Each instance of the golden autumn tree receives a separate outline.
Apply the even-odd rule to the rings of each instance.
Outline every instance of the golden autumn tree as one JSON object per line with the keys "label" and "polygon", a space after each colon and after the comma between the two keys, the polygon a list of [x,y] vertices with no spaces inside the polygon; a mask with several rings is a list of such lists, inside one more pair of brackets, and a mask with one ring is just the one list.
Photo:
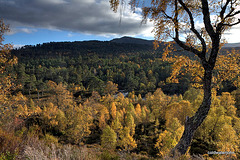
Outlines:
{"label": "golden autumn tree", "polygon": [[[17,63],[17,58],[11,55],[10,50],[11,52],[12,46],[11,44],[3,44],[4,39],[4,35],[8,30],[9,32],[9,27],[6,25],[2,19],[0,19],[0,120],[2,121],[3,118],[6,117],[6,114],[12,111],[12,108],[11,108],[13,101],[10,101],[11,95],[11,89],[12,91],[15,87],[14,82],[13,84],[14,79],[12,75],[9,72],[9,68],[10,68],[15,64]],[[1,121],[0,124],[1,126]]]}
{"label": "golden autumn tree", "polygon": [[141,120],[141,116],[142,112],[140,104],[137,104],[135,108],[136,118],[137,122],[140,122]]}
{"label": "golden autumn tree", "polygon": [[73,97],[71,93],[69,92],[64,84],[60,83],[58,84],[50,80],[47,83],[47,85],[50,93],[51,91],[52,95],[50,98],[49,98],[51,102],[52,102],[57,105],[57,107],[63,110],[74,103],[73,101]]}
{"label": "golden autumn tree", "polygon": [[[197,78],[202,85],[204,93],[203,100],[200,106],[193,117],[186,117],[185,124],[185,128],[182,136],[178,143],[174,148],[171,153],[179,152],[181,154],[185,154],[189,148],[195,132],[207,116],[211,105],[211,93],[213,81],[213,74],[221,46],[222,38],[223,33],[240,23],[240,21],[237,17],[240,13],[239,7],[240,1],[238,0],[152,0],[142,8],[144,20],[151,19],[154,23],[154,30],[156,42],[166,40],[172,39],[183,49],[190,52],[197,57],[197,61],[191,64],[189,58],[177,56],[177,65],[175,62],[175,74],[180,70],[181,66],[188,64],[200,69],[200,77]],[[111,8],[116,12],[120,4],[124,4],[124,0],[110,0]],[[134,11],[141,0],[129,0]],[[196,24],[198,22],[202,22],[203,26],[198,28]],[[165,52],[164,59],[168,52]],[[196,64],[199,61],[200,67]],[[159,44],[155,43],[156,47]],[[194,70],[199,73],[197,69]]]}
{"label": "golden autumn tree", "polygon": [[111,95],[115,94],[118,90],[118,84],[113,83],[112,81],[108,81],[106,85],[104,90],[105,94],[110,94]]}
{"label": "golden autumn tree", "polygon": [[119,118],[121,116],[119,112],[117,112],[116,117],[112,122],[111,124],[111,128],[114,130],[117,135],[117,142],[119,140],[119,136],[121,131],[122,131],[123,127],[121,122]]}
{"label": "golden autumn tree", "polygon": [[[213,89],[212,98],[212,102],[210,110],[207,117],[201,126],[199,127],[194,136],[193,144],[190,151],[191,153],[195,153],[206,154],[208,150],[223,151],[221,150],[234,152],[236,154],[231,154],[232,159],[236,159],[237,154],[239,150],[240,137],[239,136],[239,131],[240,118],[236,116],[236,107],[233,106],[234,102],[232,96],[227,92],[223,92],[221,96],[217,96],[215,91]],[[227,159],[228,155],[224,158]],[[199,96],[203,96],[200,93]],[[204,145],[209,147],[203,147]]]}
{"label": "golden autumn tree", "polygon": [[155,145],[155,148],[159,150],[158,154],[160,157],[164,157],[169,151],[169,150],[177,144],[177,140],[178,142],[183,131],[183,126],[182,126],[177,118],[172,118],[172,119],[171,123],[166,126],[166,130],[159,134],[157,141]]}
{"label": "golden autumn tree", "polygon": [[114,102],[112,102],[110,110],[111,118],[114,119],[116,118],[117,110],[116,106]]}
{"label": "golden autumn tree", "polygon": [[131,137],[130,130],[128,127],[124,127],[120,134],[120,139],[121,139],[119,143],[122,149],[128,152],[129,152],[133,149],[137,147],[137,144],[133,137],[132,135]]}
{"label": "golden autumn tree", "polygon": [[[92,114],[89,108],[85,107],[80,104],[79,106],[71,106],[67,108],[66,113],[66,129],[65,129],[67,140],[72,143],[79,144],[81,145],[83,142],[84,137],[85,137],[89,136],[91,132],[90,128],[92,124],[93,118],[91,115]],[[61,122],[60,119],[59,122]]]}

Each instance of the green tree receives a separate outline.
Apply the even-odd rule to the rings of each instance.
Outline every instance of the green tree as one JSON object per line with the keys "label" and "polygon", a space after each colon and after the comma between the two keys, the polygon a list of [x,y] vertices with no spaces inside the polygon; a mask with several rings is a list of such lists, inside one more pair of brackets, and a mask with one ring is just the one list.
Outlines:
{"label": "green tree", "polygon": [[111,127],[115,132],[117,135],[117,141],[119,141],[119,137],[121,132],[123,128],[121,121],[119,120],[120,114],[118,111],[117,114],[116,118],[112,121],[111,126]]}
{"label": "green tree", "polygon": [[[172,151],[174,157],[174,152],[180,152],[180,154],[185,154],[189,148],[195,132],[207,116],[210,109],[211,101],[211,91],[213,72],[219,52],[223,33],[232,27],[240,23],[240,20],[236,17],[240,12],[238,6],[240,2],[237,0],[225,0],[227,1],[217,0],[213,1],[207,0],[188,1],[178,0],[172,0],[168,1],[164,0],[151,1],[150,5],[142,7],[144,20],[150,19],[154,21],[155,28],[154,31],[156,40],[162,41],[171,38],[183,49],[192,53],[198,57],[198,61],[191,63],[189,58],[182,57],[178,57],[173,67],[172,78],[176,80],[176,76],[179,72],[182,66],[192,66],[194,74],[199,73],[198,80],[202,82],[203,85],[204,95],[202,103],[193,117],[186,118],[185,130],[179,142]],[[119,4],[123,4],[123,0],[111,0],[110,3],[113,11],[117,11]],[[139,1],[137,0],[131,0],[129,4],[135,9]],[[200,30],[195,27],[200,18],[203,22],[203,26]],[[164,60],[169,51],[167,49],[163,57]],[[217,17],[216,19],[210,19],[213,15]],[[159,43],[154,43],[157,48]]]}
{"label": "green tree", "polygon": [[16,67],[17,71],[17,77],[19,85],[24,86],[28,78],[28,76],[25,72],[25,65],[21,63],[20,65],[19,63],[17,69]]}
{"label": "green tree", "polygon": [[36,87],[38,96],[38,101],[40,97],[40,91],[42,96],[43,96],[44,91],[48,89],[47,88],[46,83],[45,83],[41,81],[37,81]]}
{"label": "green tree", "polygon": [[117,141],[117,136],[113,129],[108,125],[103,129],[103,132],[101,136],[101,146],[104,148],[109,150],[110,149],[115,149]]}
{"label": "green tree", "polygon": [[136,127],[134,120],[134,118],[130,112],[127,112],[125,118],[125,122],[126,128],[127,126],[130,130],[130,134],[132,137],[135,133],[135,125]]}

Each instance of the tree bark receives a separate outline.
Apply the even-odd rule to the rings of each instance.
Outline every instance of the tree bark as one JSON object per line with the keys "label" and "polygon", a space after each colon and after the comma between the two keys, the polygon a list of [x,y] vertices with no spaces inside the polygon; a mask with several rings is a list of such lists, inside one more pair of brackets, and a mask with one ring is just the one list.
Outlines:
{"label": "tree bark", "polygon": [[210,109],[211,101],[211,91],[212,71],[212,67],[206,67],[205,70],[203,82],[204,82],[203,86],[204,92],[204,96],[202,104],[200,106],[194,116],[189,118],[187,116],[185,123],[185,127],[184,132],[180,140],[176,146],[171,150],[170,155],[171,157],[175,157],[178,154],[184,155],[187,151],[190,145],[193,138],[194,134],[196,130],[202,123],[207,116]]}

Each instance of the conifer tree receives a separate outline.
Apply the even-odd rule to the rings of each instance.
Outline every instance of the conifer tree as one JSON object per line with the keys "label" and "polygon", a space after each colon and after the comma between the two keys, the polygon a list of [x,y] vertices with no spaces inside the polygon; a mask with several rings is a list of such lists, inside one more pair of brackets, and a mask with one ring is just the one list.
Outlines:
{"label": "conifer tree", "polygon": [[132,136],[135,134],[135,125],[136,127],[134,120],[134,119],[131,113],[129,112],[127,112],[125,118],[125,122],[126,128],[127,126],[130,130],[131,137]]}
{"label": "conifer tree", "polygon": [[135,108],[136,118],[138,123],[141,122],[141,118],[142,112],[140,104],[137,104]]}
{"label": "conifer tree", "polygon": [[131,137],[130,130],[128,127],[124,127],[124,128],[121,133],[120,136],[121,142],[120,140],[120,145],[125,151],[129,152],[133,149],[137,147],[136,141],[134,139],[132,135]]}
{"label": "conifer tree", "polygon": [[110,111],[112,112],[110,112],[111,114],[112,119],[115,119],[116,118],[117,110],[115,103],[116,102],[112,102]]}
{"label": "conifer tree", "polygon": [[115,149],[117,142],[117,136],[113,129],[108,125],[103,129],[103,132],[101,136],[101,146],[104,148],[109,150],[110,149]]}

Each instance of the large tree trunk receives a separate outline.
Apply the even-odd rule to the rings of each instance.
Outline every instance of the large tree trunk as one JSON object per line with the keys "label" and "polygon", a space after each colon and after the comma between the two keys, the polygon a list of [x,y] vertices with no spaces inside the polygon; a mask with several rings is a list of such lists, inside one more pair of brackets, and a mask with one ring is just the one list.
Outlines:
{"label": "large tree trunk", "polygon": [[173,148],[171,152],[171,156],[174,157],[176,154],[177,153],[182,155],[186,153],[190,145],[193,138],[194,134],[196,130],[202,123],[207,116],[210,109],[211,101],[211,86],[212,74],[212,70],[209,66],[208,68],[205,68],[204,78],[203,82],[204,82],[203,86],[204,90],[204,96],[202,104],[200,106],[194,116],[189,118],[187,117],[186,116],[185,127],[184,132],[180,140],[177,145]]}

